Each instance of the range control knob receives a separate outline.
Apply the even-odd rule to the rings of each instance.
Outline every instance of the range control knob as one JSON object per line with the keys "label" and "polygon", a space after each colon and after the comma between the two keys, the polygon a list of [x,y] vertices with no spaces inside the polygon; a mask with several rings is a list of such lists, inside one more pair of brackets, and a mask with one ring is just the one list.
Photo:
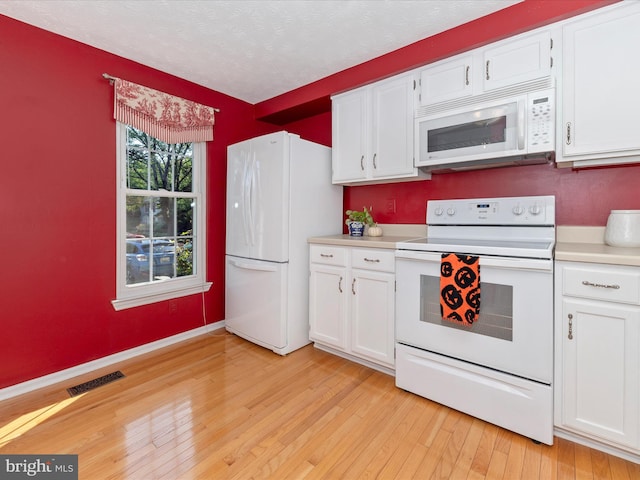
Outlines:
{"label": "range control knob", "polygon": [[520,205],[517,205],[513,207],[512,211],[514,215],[519,216],[523,214],[525,212],[525,208]]}
{"label": "range control knob", "polygon": [[456,212],[456,209],[453,207],[451,207],[447,209],[447,214],[450,216],[454,216]]}
{"label": "range control knob", "polygon": [[535,204],[529,207],[529,211],[533,216],[538,215],[542,212],[542,208],[537,204]]}
{"label": "range control knob", "polygon": [[437,216],[442,216],[444,212],[444,209],[441,207],[436,207],[434,210],[434,214]]}

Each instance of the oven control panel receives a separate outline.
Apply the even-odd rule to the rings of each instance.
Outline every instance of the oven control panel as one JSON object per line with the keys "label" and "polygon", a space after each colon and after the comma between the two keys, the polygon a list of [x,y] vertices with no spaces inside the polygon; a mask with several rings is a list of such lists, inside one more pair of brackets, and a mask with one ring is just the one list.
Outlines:
{"label": "oven control panel", "polygon": [[427,202],[427,225],[555,225],[555,196],[529,196],[527,197],[513,197],[440,200],[432,200]]}

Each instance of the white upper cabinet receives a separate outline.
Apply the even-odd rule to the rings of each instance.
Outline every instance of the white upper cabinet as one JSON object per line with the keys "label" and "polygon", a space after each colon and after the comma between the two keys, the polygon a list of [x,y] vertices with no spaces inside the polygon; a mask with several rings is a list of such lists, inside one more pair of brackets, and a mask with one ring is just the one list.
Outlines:
{"label": "white upper cabinet", "polygon": [[472,94],[473,67],[473,56],[465,54],[461,55],[439,62],[431,67],[423,69],[420,74],[420,104],[427,105],[468,96]]}
{"label": "white upper cabinet", "polygon": [[429,174],[424,174],[414,167],[413,138],[413,126],[416,82],[414,72],[397,76],[332,97],[332,159],[333,171],[332,180],[334,184],[367,184],[424,179],[430,178]]}
{"label": "white upper cabinet", "polygon": [[466,97],[479,95],[494,90],[549,77],[552,71],[552,37],[549,28],[528,33],[497,42],[432,64],[420,70],[420,105],[425,106],[462,99]]}
{"label": "white upper cabinet", "polygon": [[515,84],[547,77],[551,74],[552,60],[552,42],[550,32],[547,30],[534,34],[521,36],[505,41],[500,42],[491,47],[482,50],[483,56],[482,72],[484,90],[491,90],[510,86]]}
{"label": "white upper cabinet", "polygon": [[637,84],[640,77],[640,56],[637,51],[640,41],[640,2],[624,2],[588,13],[564,23],[563,32],[562,121],[559,128],[558,137],[561,142],[558,146],[557,155],[563,155],[557,161],[576,167],[640,162],[640,89]]}
{"label": "white upper cabinet", "polygon": [[332,99],[332,182],[337,183],[364,180],[368,178],[370,168],[368,154],[368,115],[369,93],[367,89],[363,88],[342,94]]}

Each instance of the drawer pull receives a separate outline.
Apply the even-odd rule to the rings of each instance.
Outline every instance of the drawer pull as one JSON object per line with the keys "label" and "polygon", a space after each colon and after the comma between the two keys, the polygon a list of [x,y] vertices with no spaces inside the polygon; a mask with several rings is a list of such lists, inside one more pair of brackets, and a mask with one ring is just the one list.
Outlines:
{"label": "drawer pull", "polygon": [[379,263],[381,261],[378,259],[371,259],[366,257],[364,258],[365,262],[375,263]]}
{"label": "drawer pull", "polygon": [[586,281],[582,281],[582,284],[586,286],[591,286],[600,288],[615,289],[620,289],[620,286],[616,284],[602,284],[594,283],[584,280]]}
{"label": "drawer pull", "polygon": [[568,326],[568,339],[571,340],[573,339],[572,326],[573,328],[572,322],[573,316],[570,312],[570,314],[568,314],[568,321],[569,319]]}
{"label": "drawer pull", "polygon": [[327,254],[321,253],[320,256],[324,258],[333,258],[333,254]]}
{"label": "drawer pull", "polygon": [[342,293],[343,293],[342,286],[343,277],[341,276],[340,275],[339,282],[339,286],[338,284],[339,292]]}
{"label": "drawer pull", "polygon": [[355,277],[352,281],[352,287],[351,285],[352,294],[355,295],[356,295],[355,286],[356,280]]}

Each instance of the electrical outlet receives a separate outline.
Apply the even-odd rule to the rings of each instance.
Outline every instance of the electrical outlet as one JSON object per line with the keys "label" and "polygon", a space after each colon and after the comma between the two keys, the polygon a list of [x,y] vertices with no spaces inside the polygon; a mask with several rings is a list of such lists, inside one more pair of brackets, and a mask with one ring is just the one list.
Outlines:
{"label": "electrical outlet", "polygon": [[173,314],[177,313],[178,309],[178,305],[177,300],[173,299],[171,300],[169,300],[168,305],[169,309],[169,313]]}
{"label": "electrical outlet", "polygon": [[396,213],[396,200],[394,199],[387,199],[386,201],[386,205],[385,209],[386,213],[391,214]]}

